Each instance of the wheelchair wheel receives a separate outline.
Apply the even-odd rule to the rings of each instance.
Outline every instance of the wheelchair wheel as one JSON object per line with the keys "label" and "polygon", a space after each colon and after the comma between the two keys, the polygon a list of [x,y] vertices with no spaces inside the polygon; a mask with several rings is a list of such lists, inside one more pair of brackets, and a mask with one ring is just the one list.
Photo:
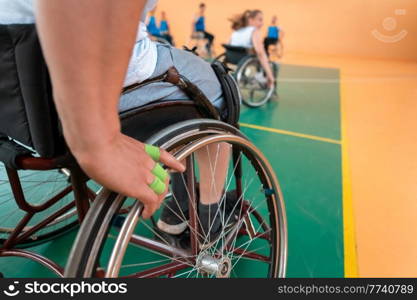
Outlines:
{"label": "wheelchair wheel", "polygon": [[[187,171],[180,175],[187,189],[187,196],[185,200],[189,209],[187,218],[181,211],[182,216],[176,215],[187,223],[187,228],[182,234],[175,236],[164,234],[156,227],[156,221],[167,200],[150,220],[143,220],[140,216],[142,209],[141,203],[105,189],[101,191],[83,223],[72,249],[65,272],[65,277],[132,277],[143,278],[152,277],[181,278],[202,277],[206,278],[219,277],[284,277],[286,268],[287,246],[287,234],[285,208],[281,192],[273,170],[261,152],[243,136],[237,129],[221,122],[200,119],[183,122],[165,129],[147,141],[168,150],[187,164]],[[232,153],[229,164],[218,212],[223,208],[221,232],[208,247],[201,246],[201,241],[207,238],[201,230],[201,221],[197,212],[199,188],[199,170],[205,166],[198,165],[195,151],[202,151],[211,145],[218,145],[222,143],[229,145]],[[125,214],[120,214],[120,207],[127,201],[133,201],[135,205]],[[217,160],[212,160],[209,165],[213,176],[217,165]],[[173,194],[169,197],[179,205],[178,201]],[[234,200],[226,200],[233,193]],[[229,212],[226,220],[225,206]]]}
{"label": "wheelchair wheel", "polygon": [[[242,61],[238,66],[236,72],[236,79],[241,90],[242,98],[243,103],[251,107],[258,107],[264,105],[273,95],[276,87],[268,87],[267,82],[267,78],[265,73],[258,59],[254,56],[250,56]],[[274,67],[271,62],[274,71],[275,69],[275,65]]]}
{"label": "wheelchair wheel", "polygon": [[[22,189],[23,194],[28,204],[34,206],[41,206],[52,199],[56,200],[55,204],[44,210],[40,210],[33,215],[28,223],[23,229],[21,235],[34,230],[31,234],[13,247],[26,248],[53,239],[58,236],[67,232],[78,226],[78,221],[70,179],[69,171],[65,169],[60,170],[40,171],[33,171],[25,170],[17,171],[17,179]],[[26,216],[26,212],[19,207],[12,191],[6,169],[0,162],[0,247],[8,239],[20,222]],[[94,199],[95,191],[98,191],[99,186],[92,182],[89,182],[90,196],[90,200]],[[44,225],[40,225],[49,217],[56,215],[52,219]],[[39,229],[35,229],[38,225]]]}

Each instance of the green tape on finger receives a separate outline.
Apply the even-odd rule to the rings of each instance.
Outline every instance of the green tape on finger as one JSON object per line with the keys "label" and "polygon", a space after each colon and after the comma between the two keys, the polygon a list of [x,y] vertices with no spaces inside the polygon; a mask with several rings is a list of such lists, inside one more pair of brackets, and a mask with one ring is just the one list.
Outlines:
{"label": "green tape on finger", "polygon": [[164,168],[163,170],[162,166],[158,163],[157,162],[153,170],[152,171],[153,174],[163,182],[167,179],[168,175],[167,171]]}
{"label": "green tape on finger", "polygon": [[145,147],[145,152],[156,162],[158,162],[160,158],[160,149],[157,147],[150,145],[146,144]]}
{"label": "green tape on finger", "polygon": [[152,183],[148,186],[158,195],[160,195],[164,193],[166,188],[165,182],[164,184],[157,176]]}

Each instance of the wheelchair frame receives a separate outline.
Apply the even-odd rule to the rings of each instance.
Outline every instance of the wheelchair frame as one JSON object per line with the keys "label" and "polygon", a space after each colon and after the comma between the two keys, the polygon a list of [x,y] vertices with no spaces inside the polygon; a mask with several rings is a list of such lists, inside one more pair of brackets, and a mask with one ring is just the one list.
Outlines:
{"label": "wheelchair frame", "polygon": [[207,47],[208,43],[208,39],[204,38],[204,33],[202,32],[193,31],[190,37],[188,44],[189,45],[193,42],[191,49],[195,48],[196,53],[200,56],[206,59],[212,59],[214,55],[214,50],[212,45],[208,51]]}
{"label": "wheelchair frame", "polygon": [[[61,277],[64,275],[64,268],[51,260],[36,253],[26,250],[19,249],[19,244],[28,241],[31,235],[44,228],[59,217],[71,210],[75,208],[79,223],[81,224],[90,207],[90,203],[95,199],[97,195],[87,187],[86,183],[89,179],[81,169],[73,156],[68,151],[67,154],[51,158],[41,158],[29,156],[21,156],[16,158],[16,164],[20,170],[46,171],[60,169],[67,169],[70,171],[71,185],[50,199],[46,200],[40,206],[34,206],[27,202],[23,192],[17,170],[7,167],[6,168],[7,173],[14,198],[18,207],[26,213],[2,245],[0,245],[0,257],[14,256],[26,258],[34,261],[50,269],[57,275]],[[195,107],[193,101],[166,101],[168,102],[156,103],[125,112],[121,116],[123,127],[123,120],[128,120],[151,111],[159,110],[179,106],[193,108]],[[65,196],[72,192],[74,193],[74,201],[68,204],[29,229],[25,231],[25,227],[35,214],[46,211]],[[129,130],[125,126],[124,130]]]}
{"label": "wheelchair frame", "polygon": [[[65,168],[71,171],[71,185],[56,195],[37,206],[28,203],[23,192],[17,170],[6,167],[8,178],[16,203],[21,210],[25,212],[25,216],[20,220],[15,228],[0,248],[0,257],[14,256],[27,258],[36,262],[50,269],[59,276],[63,277],[63,268],[49,259],[33,252],[26,250],[18,249],[19,244],[28,241],[31,235],[44,228],[59,217],[70,211],[75,207],[79,222],[82,221],[89,207],[89,201],[85,201],[86,199],[93,200],[96,195],[86,187],[86,177],[70,154],[65,155],[53,158],[39,158],[27,156],[18,157],[16,162],[20,169],[26,170],[43,171]],[[32,227],[28,230],[24,229],[35,214],[46,211],[65,196],[72,192],[74,193],[74,201],[61,208]]]}

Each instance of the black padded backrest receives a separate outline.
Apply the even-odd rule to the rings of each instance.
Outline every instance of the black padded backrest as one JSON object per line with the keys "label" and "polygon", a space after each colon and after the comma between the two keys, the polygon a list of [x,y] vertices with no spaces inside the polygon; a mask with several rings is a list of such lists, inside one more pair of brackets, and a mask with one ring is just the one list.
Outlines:
{"label": "black padded backrest", "polygon": [[35,150],[43,157],[51,157],[57,154],[63,144],[59,133],[57,116],[53,102],[51,85],[48,72],[37,36],[35,25],[31,24],[19,25],[0,25],[0,134],[6,135]]}
{"label": "black padded backrest", "polygon": [[224,44],[222,46],[225,48],[226,52],[226,63],[231,63],[229,64],[237,65],[242,59],[250,54],[250,49],[246,48]]}

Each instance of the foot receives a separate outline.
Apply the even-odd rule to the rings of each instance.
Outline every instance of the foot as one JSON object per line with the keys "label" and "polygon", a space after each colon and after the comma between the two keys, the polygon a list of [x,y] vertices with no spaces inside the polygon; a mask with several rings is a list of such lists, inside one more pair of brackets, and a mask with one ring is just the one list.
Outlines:
{"label": "foot", "polygon": [[200,237],[200,245],[203,249],[211,247],[219,238],[226,230],[236,223],[238,216],[240,212],[240,208],[237,196],[236,191],[233,190],[226,193],[226,199],[221,203],[220,208],[218,203],[207,205],[199,204],[199,215],[201,226],[201,230],[203,237]]}
{"label": "foot", "polygon": [[[213,245],[224,231],[226,229],[235,223],[240,212],[240,207],[237,196],[236,191],[233,190],[226,193],[226,199],[222,203],[220,209],[218,203],[209,205],[199,204],[198,208],[199,220],[198,224],[201,224],[201,229],[200,244],[202,248],[207,248]],[[166,202],[165,206],[157,223],[157,230],[164,240],[169,241],[170,245],[177,244],[177,246],[180,239],[183,246],[188,226],[189,213],[188,210],[188,200],[182,200],[178,199],[178,203],[174,198],[170,198]],[[223,227],[223,219],[226,224]]]}
{"label": "foot", "polygon": [[188,221],[189,217],[188,210],[188,201],[185,199],[177,199],[177,202],[174,197],[170,197],[166,202],[159,219],[157,223],[157,228],[161,231],[173,235],[179,235],[183,233],[188,226]]}

